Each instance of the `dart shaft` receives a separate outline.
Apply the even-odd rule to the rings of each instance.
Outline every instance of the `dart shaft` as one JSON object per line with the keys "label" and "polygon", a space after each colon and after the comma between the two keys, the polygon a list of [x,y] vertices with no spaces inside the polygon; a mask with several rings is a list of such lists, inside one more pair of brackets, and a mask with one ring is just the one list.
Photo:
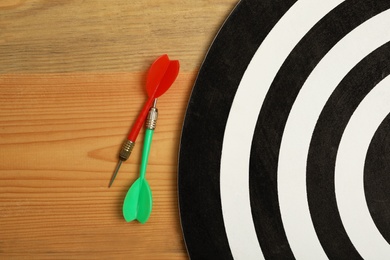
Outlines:
{"label": "dart shaft", "polygon": [[158,111],[156,107],[157,98],[156,100],[155,98],[153,107],[150,109],[146,120],[145,123],[146,129],[143,148],[141,164],[140,169],[140,178],[144,178],[145,177],[148,160],[153,136],[158,116]]}
{"label": "dart shaft", "polygon": [[140,113],[135,122],[129,134],[127,139],[133,142],[135,142],[142,127],[143,126],[149,110],[152,105],[154,100],[153,96],[151,97],[149,97]]}
{"label": "dart shaft", "polygon": [[141,165],[140,166],[140,178],[143,179],[145,178],[149,155],[153,136],[154,130],[148,129],[146,129],[144,143],[142,155]]}

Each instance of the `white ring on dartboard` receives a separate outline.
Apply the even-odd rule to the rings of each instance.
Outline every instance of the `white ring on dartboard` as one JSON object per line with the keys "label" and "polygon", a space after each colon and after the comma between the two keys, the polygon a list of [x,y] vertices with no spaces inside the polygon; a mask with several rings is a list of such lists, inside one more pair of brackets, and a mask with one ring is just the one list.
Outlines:
{"label": "white ring on dartboard", "polygon": [[339,147],[337,155],[335,171],[335,188],[338,207],[343,224],[348,235],[358,251],[364,259],[388,259],[390,255],[390,246],[378,230],[372,218],[367,205],[364,189],[364,166],[365,160],[370,143],[376,131],[382,122],[390,112],[390,75],[383,80],[365,97],[352,116],[343,134]]}
{"label": "white ring on dartboard", "polygon": [[[299,41],[318,21],[343,1],[337,0],[324,1],[302,0],[292,6],[270,32],[253,57],[240,83],[231,108],[225,131],[222,151],[220,176],[221,200],[224,223],[231,251],[234,258],[239,259],[265,259],[258,242],[252,216],[249,195],[249,162],[252,138],[259,112],[267,92],[276,74],[285,60]],[[306,248],[311,248],[317,252],[317,260],[321,254],[323,259],[327,259],[317,238],[313,227],[309,225],[307,233],[316,239],[308,238],[305,242]],[[312,10],[308,14],[307,10]]]}
{"label": "white ring on dartboard", "polygon": [[[263,258],[262,253],[257,240],[250,209],[249,192],[249,163],[251,142],[258,115],[266,93],[271,83],[282,63],[297,43],[304,35],[318,20],[342,1],[298,1],[285,15],[270,33],[253,58],[242,79],[233,103],[226,127],[222,152],[221,165],[221,202],[226,231],[233,257],[240,259]],[[295,171],[280,162],[282,173],[278,175],[279,194],[281,202],[282,216],[290,246],[296,258],[312,257],[316,259],[327,258],[317,238],[311,219],[307,203],[305,171],[300,172],[299,178],[293,180],[289,179],[284,170]],[[365,28],[371,28],[372,33],[377,33],[379,27],[389,24],[388,11],[374,18],[360,26],[339,43],[348,46],[349,51],[356,51],[355,45],[366,43],[371,44],[372,37],[363,34]],[[310,140],[304,146],[303,157],[301,152],[298,157],[307,159],[307,152],[314,127],[319,114],[314,115],[315,121],[309,131],[309,135],[302,138]],[[310,17],[305,16],[305,21],[300,20],[304,17],[299,11],[309,10],[307,5],[315,5]],[[384,44],[387,40],[385,31],[381,31],[381,35],[374,39]],[[375,28],[370,26],[383,16],[388,20],[381,21]],[[368,53],[364,54],[350,64],[354,65]],[[281,153],[289,156],[297,152],[289,153],[281,149]],[[350,37],[354,38],[355,42],[344,41]],[[372,50],[381,45],[374,42]],[[290,197],[297,192],[296,187],[300,187],[297,196]],[[283,35],[284,42],[276,40]],[[332,63],[336,69],[340,63]],[[341,76],[341,78],[349,71],[345,70]],[[258,71],[267,72],[259,75]],[[329,78],[329,72],[324,73]],[[237,136],[244,137],[237,140]],[[290,156],[289,161],[294,161]],[[344,55],[342,52],[336,55]],[[290,134],[286,130],[287,137]],[[294,134],[294,140],[298,137]],[[320,106],[321,110],[325,103]],[[306,104],[301,107],[307,107],[307,102]],[[305,121],[304,127],[308,126]],[[242,118],[243,114],[248,115]],[[309,112],[314,112],[311,108]],[[322,70],[316,70],[317,73]]]}
{"label": "white ring on dartboard", "polygon": [[333,47],[327,55],[323,58],[310,75],[301,89],[290,112],[282,139],[278,167],[278,190],[281,213],[287,237],[294,255],[298,259],[307,257],[313,259],[318,259],[318,251],[308,250],[307,243],[308,239],[314,239],[311,233],[309,237],[305,231],[313,229],[307,200],[306,181],[306,165],[311,138],[317,121],[322,110],[331,94],[347,73],[366,56],[377,48],[390,40],[389,26],[390,20],[390,11],[385,11],[367,21],[352,31]]}

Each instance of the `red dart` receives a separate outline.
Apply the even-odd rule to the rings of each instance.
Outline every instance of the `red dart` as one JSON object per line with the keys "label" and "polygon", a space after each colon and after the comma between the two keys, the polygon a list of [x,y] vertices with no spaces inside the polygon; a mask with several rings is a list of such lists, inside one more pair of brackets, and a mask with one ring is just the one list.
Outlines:
{"label": "red dart", "polygon": [[164,54],[154,61],[149,70],[147,76],[146,88],[148,96],[148,98],[144,106],[128,136],[127,140],[125,140],[122,146],[121,150],[119,154],[119,161],[109,184],[109,188],[115,179],[121,165],[123,161],[126,161],[129,157],[135,144],[135,142],[142,127],[143,126],[149,110],[152,106],[154,99],[159,97],[165,93],[168,90],[175,80],[178,74],[179,70],[179,60],[169,60],[168,55]]}

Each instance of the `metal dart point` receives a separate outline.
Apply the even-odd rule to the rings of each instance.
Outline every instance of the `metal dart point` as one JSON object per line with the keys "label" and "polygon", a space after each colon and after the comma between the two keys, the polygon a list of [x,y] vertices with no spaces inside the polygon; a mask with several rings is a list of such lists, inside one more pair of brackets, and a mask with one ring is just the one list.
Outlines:
{"label": "metal dart point", "polygon": [[119,160],[112,177],[109,184],[109,186],[110,188],[115,179],[123,161],[125,161],[129,158],[132,151],[134,147],[135,143],[129,140],[125,140],[120,151],[119,156]]}

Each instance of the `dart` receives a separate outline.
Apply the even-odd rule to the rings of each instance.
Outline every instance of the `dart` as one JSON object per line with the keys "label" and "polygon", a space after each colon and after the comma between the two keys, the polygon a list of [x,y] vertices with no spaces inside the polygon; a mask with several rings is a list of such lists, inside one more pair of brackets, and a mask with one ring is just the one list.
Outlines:
{"label": "dart", "polygon": [[123,215],[126,221],[129,222],[135,220],[137,220],[143,224],[147,221],[151,213],[152,209],[152,195],[150,187],[145,177],[149,154],[153,135],[157,120],[158,115],[158,111],[156,107],[157,99],[155,99],[153,107],[149,111],[146,121],[146,129],[140,169],[140,177],[133,183],[125,197],[123,207]]}
{"label": "dart", "polygon": [[109,184],[109,188],[113,183],[121,166],[122,162],[126,161],[130,156],[135,144],[138,135],[144,123],[149,110],[151,108],[154,99],[159,97],[165,93],[168,90],[175,80],[178,74],[179,70],[179,60],[170,60],[168,55],[164,54],[154,61],[149,70],[147,75],[146,88],[148,98],[136,121],[129,134],[127,138],[123,143],[119,155],[119,160]]}

